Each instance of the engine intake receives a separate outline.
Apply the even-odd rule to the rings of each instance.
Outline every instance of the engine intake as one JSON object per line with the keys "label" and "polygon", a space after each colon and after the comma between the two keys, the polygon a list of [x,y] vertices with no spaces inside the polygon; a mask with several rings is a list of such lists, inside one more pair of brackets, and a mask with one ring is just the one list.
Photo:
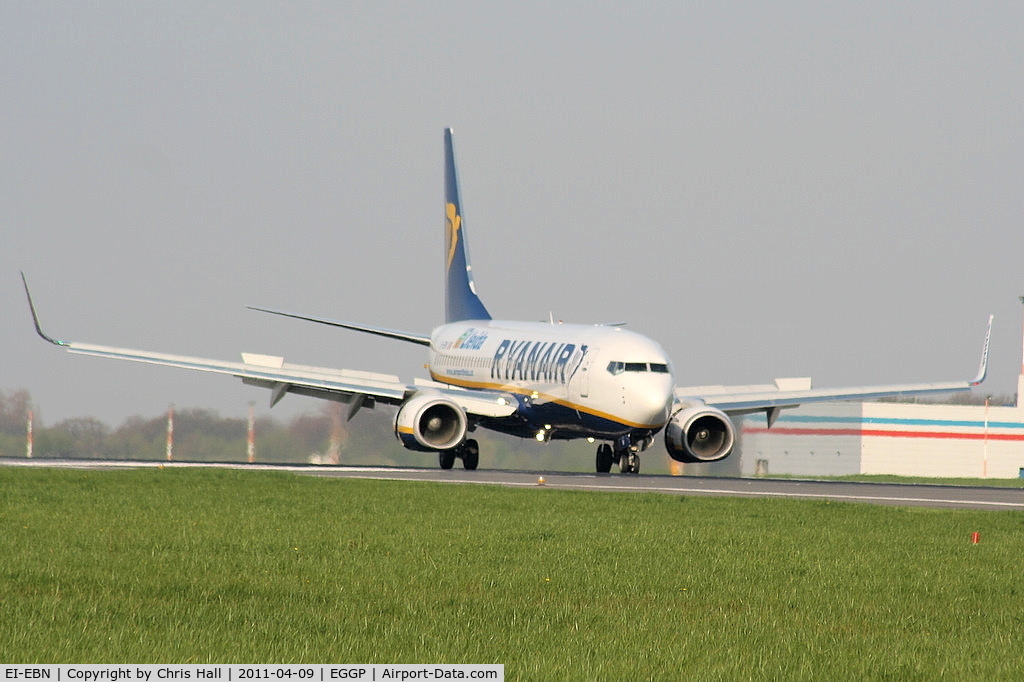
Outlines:
{"label": "engine intake", "polygon": [[704,405],[695,405],[680,409],[674,413],[665,428],[665,442],[668,453],[674,460],[687,463],[713,462],[723,459],[732,452],[735,442],[735,427],[727,415],[720,410]]}
{"label": "engine intake", "polygon": [[395,426],[396,435],[406,448],[421,451],[438,451],[451,449],[463,442],[468,429],[468,423],[465,411],[456,403],[439,395],[425,394],[418,394],[403,404],[396,415]]}

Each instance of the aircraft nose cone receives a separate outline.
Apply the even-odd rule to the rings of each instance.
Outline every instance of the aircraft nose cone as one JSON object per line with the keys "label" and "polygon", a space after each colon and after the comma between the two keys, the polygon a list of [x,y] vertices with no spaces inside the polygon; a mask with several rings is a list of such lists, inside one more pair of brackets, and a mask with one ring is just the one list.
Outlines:
{"label": "aircraft nose cone", "polygon": [[673,398],[671,388],[666,389],[660,387],[647,387],[634,393],[632,404],[636,412],[637,421],[652,425],[659,425],[665,423],[669,418]]}

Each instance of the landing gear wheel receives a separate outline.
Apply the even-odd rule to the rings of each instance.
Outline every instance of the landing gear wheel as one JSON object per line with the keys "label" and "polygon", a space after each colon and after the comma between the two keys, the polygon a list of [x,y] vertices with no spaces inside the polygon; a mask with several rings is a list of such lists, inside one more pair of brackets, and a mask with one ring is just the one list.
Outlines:
{"label": "landing gear wheel", "polygon": [[456,457],[454,450],[446,450],[442,451],[439,451],[439,465],[441,469],[449,470],[453,468]]}
{"label": "landing gear wheel", "polygon": [[463,465],[466,470],[476,470],[479,462],[479,449],[478,442],[474,439],[467,439],[459,449],[461,457],[463,461]]}
{"label": "landing gear wheel", "polygon": [[632,473],[635,474],[639,473],[639,457],[637,453],[629,452],[621,454],[619,459],[620,467],[620,472],[626,474]]}
{"label": "landing gear wheel", "polygon": [[611,445],[607,444],[602,444],[597,448],[596,459],[596,469],[597,473],[610,473],[613,461],[613,453]]}

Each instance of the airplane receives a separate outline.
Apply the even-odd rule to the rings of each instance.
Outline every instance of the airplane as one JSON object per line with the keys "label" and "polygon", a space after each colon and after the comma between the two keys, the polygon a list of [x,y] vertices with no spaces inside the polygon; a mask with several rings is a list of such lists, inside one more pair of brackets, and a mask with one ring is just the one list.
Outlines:
{"label": "airplane", "polygon": [[43,331],[23,272],[22,279],[37,334],[48,342],[73,353],[237,376],[246,384],[269,389],[271,408],[289,393],[337,401],[347,405],[347,418],[379,403],[398,407],[392,429],[405,448],[437,454],[441,469],[451,469],[458,458],[467,471],[479,467],[479,442],[470,436],[478,427],[542,442],[583,438],[596,443],[595,469],[608,474],[616,463],[622,473],[639,473],[641,455],[661,431],[669,457],[683,463],[709,463],[729,457],[737,441],[733,417],[764,412],[770,428],[784,409],[815,402],[870,399],[968,390],[982,382],[986,375],[992,320],[990,315],[978,373],[972,380],[812,390],[809,379],[779,379],[769,385],[678,387],[672,362],[657,342],[620,324],[596,325],[494,320],[477,293],[469,257],[451,129],[444,130],[445,198],[445,322],[426,335],[253,306],[254,310],[376,335],[427,347],[430,379],[417,379],[410,385],[391,375],[290,364],[278,356],[244,353],[239,363],[58,340]]}

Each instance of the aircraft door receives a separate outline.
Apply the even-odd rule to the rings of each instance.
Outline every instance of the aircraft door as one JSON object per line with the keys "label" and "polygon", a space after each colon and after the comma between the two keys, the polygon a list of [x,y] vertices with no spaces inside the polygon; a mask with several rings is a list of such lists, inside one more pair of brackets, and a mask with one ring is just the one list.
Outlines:
{"label": "aircraft door", "polygon": [[584,347],[583,354],[575,370],[569,383],[571,392],[576,393],[579,398],[585,398],[589,397],[590,383],[590,370],[593,359],[598,353],[598,349]]}

